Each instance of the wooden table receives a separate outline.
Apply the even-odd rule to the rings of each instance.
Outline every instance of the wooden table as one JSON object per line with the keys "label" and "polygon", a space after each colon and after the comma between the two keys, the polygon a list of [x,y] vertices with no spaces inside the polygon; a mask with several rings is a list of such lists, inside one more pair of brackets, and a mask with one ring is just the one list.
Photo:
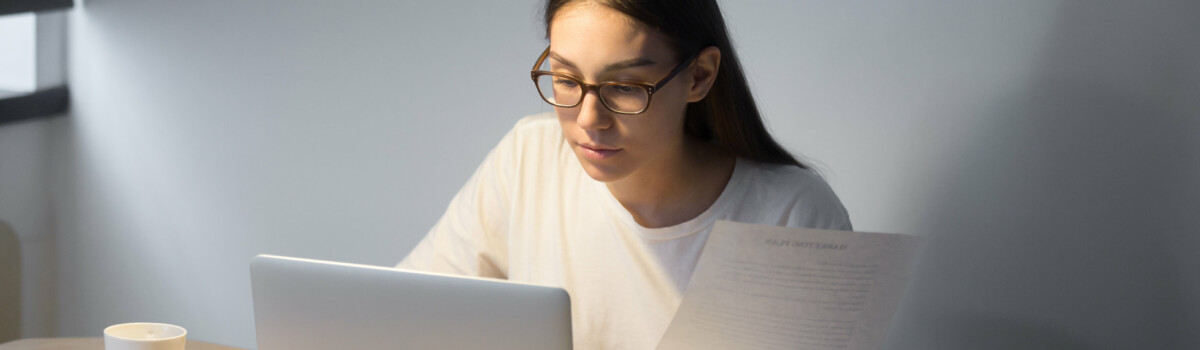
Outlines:
{"label": "wooden table", "polygon": [[[104,350],[104,341],[102,337],[91,337],[89,338],[38,338],[22,339],[0,344],[0,350]],[[197,341],[188,339],[186,345],[186,350],[243,350],[239,348],[230,347]]]}

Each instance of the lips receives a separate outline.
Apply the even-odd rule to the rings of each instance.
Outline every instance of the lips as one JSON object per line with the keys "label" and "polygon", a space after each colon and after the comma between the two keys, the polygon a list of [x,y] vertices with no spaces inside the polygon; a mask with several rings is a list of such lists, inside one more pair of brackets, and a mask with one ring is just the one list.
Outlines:
{"label": "lips", "polygon": [[579,144],[582,154],[589,159],[598,160],[606,159],[616,155],[622,149],[618,148],[613,148],[604,146],[584,144]]}

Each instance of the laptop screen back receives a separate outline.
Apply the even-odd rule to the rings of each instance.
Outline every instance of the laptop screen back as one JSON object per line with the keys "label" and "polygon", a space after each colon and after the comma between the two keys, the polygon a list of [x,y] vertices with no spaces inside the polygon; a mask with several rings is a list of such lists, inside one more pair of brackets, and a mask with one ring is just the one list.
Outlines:
{"label": "laptop screen back", "polygon": [[258,349],[264,350],[369,349],[491,349],[566,350],[572,347],[569,297],[562,288],[528,285],[504,281],[433,274],[378,267],[264,255],[260,255],[251,261],[251,275]]}

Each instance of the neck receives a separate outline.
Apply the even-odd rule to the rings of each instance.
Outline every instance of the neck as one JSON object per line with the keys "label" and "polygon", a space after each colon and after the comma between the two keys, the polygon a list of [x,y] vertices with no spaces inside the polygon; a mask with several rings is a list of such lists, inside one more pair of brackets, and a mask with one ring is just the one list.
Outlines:
{"label": "neck", "polygon": [[608,183],[607,187],[614,196],[633,216],[641,226],[652,228],[673,226],[695,218],[708,209],[719,197],[731,177],[735,162],[735,157],[720,151],[715,147],[705,143],[687,140],[677,150],[665,156],[667,160],[655,162],[622,179]]}

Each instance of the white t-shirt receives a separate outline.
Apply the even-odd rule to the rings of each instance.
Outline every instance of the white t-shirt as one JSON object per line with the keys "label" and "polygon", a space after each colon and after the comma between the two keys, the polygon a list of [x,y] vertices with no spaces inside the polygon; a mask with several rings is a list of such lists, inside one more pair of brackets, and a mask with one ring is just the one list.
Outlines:
{"label": "white t-shirt", "polygon": [[575,349],[654,349],[675,313],[714,222],[718,219],[781,226],[850,230],[851,226],[845,209],[828,185],[817,175],[800,167],[764,164],[738,158],[732,177],[715,203],[697,218],[666,228],[645,228],[611,195],[604,183],[590,179],[563,138],[557,119],[551,113],[526,117],[517,123],[485,160],[452,201],[443,217],[398,267],[412,269],[507,279],[562,287],[570,293]]}

